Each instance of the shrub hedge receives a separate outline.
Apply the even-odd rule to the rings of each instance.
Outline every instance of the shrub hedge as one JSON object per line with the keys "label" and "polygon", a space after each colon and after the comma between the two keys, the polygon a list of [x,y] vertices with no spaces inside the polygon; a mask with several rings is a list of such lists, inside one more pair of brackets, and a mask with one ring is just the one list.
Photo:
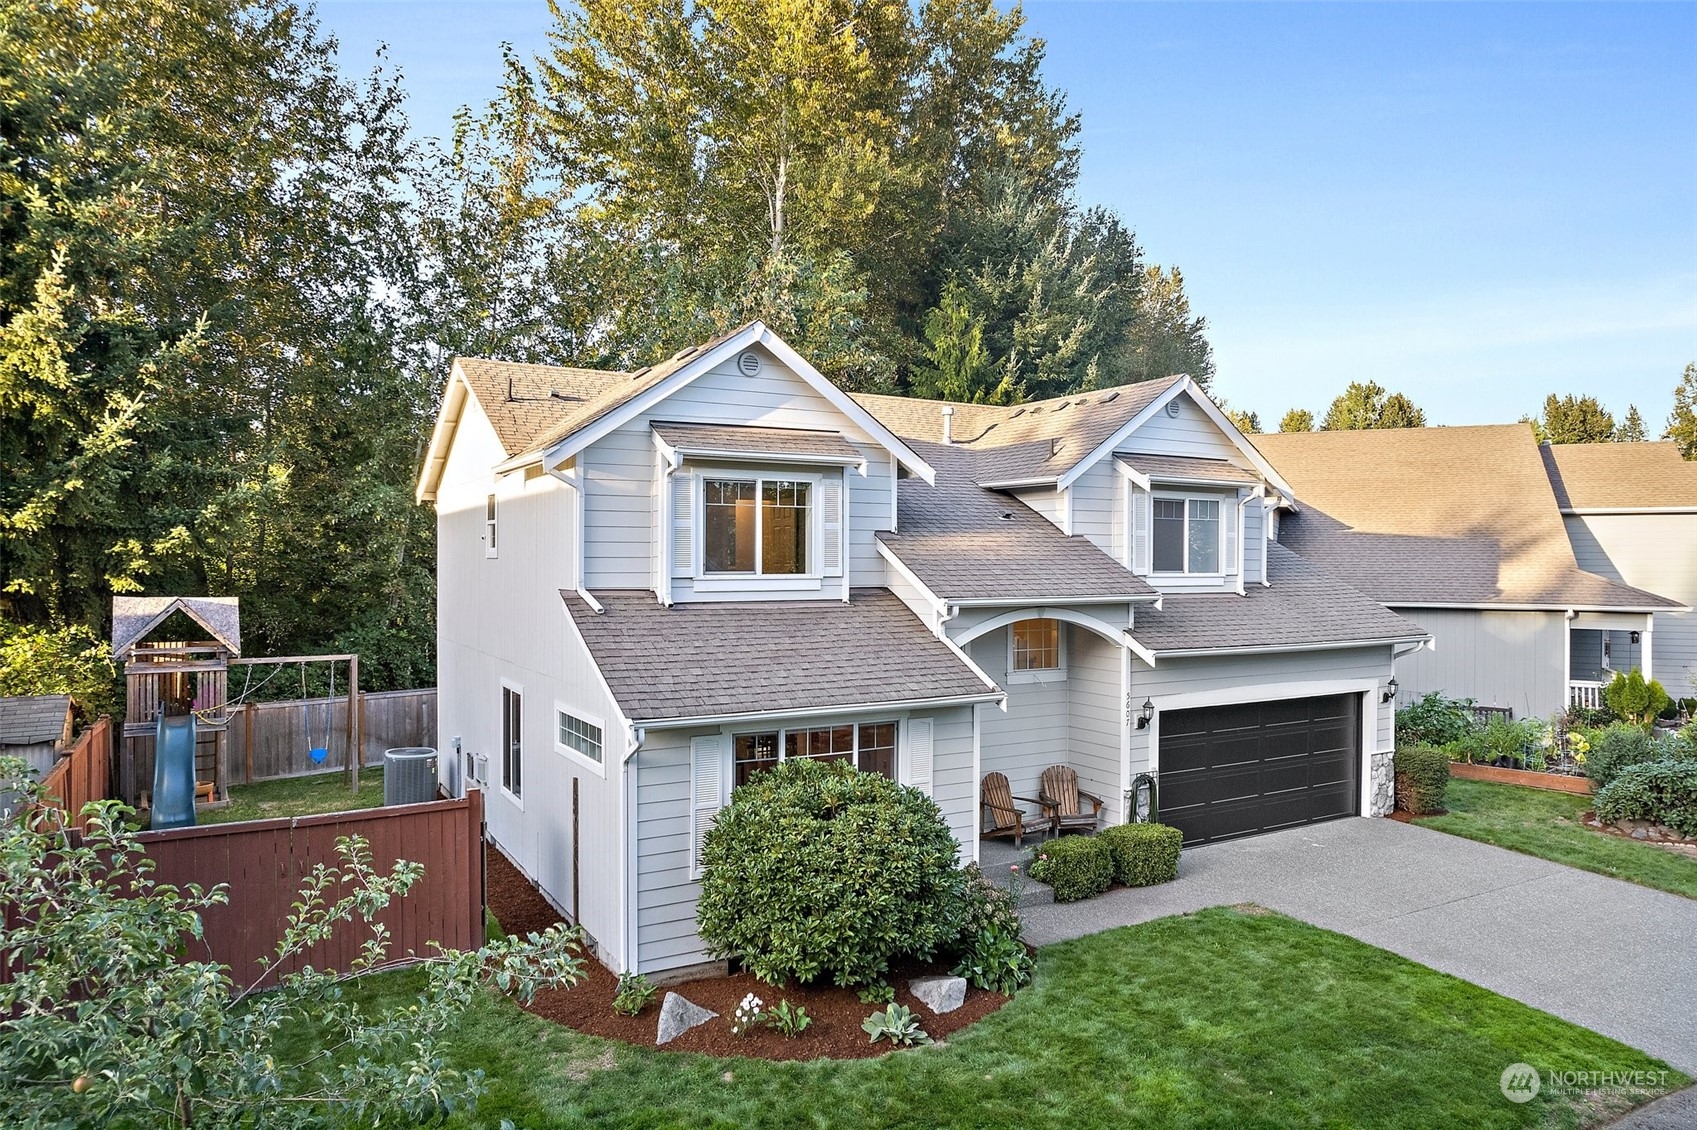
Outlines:
{"label": "shrub hedge", "polygon": [[928,960],[959,940],[965,912],[965,873],[957,869],[958,847],[936,805],[922,792],[843,764],[795,757],[738,788],[705,837],[705,871],[697,916],[698,933],[714,955],[740,957],[751,972],[771,984],[828,978],[840,985],[860,985],[884,979],[893,960],[906,957]]}
{"label": "shrub hedge", "polygon": [[1167,882],[1176,878],[1183,834],[1177,828],[1157,823],[1135,823],[1109,827],[1098,835],[1108,846],[1113,860],[1115,881],[1127,886],[1143,886]]}
{"label": "shrub hedge", "polygon": [[1051,885],[1056,902],[1069,902],[1095,897],[1107,889],[1114,879],[1115,863],[1108,843],[1097,836],[1073,836],[1048,842],[1040,846],[1028,872],[1034,880]]}
{"label": "shrub hedge", "polygon": [[1626,767],[1596,794],[1595,810],[1600,818],[1608,821],[1631,820],[1649,821],[1669,826],[1687,837],[1697,836],[1697,760],[1655,762]]}
{"label": "shrub hedge", "polygon": [[1473,711],[1474,699],[1448,699],[1440,691],[1428,693],[1396,712],[1395,721],[1396,740],[1400,743],[1439,746],[1463,740],[1480,728]]}
{"label": "shrub hedge", "polygon": [[1590,739],[1590,748],[1586,755],[1585,767],[1587,776],[1597,790],[1606,787],[1624,770],[1630,767],[1663,759],[1662,743],[1643,727],[1622,723],[1607,727]]}
{"label": "shrub hedge", "polygon": [[1449,776],[1450,758],[1444,751],[1427,746],[1411,745],[1396,749],[1393,760],[1396,810],[1418,815],[1443,811]]}

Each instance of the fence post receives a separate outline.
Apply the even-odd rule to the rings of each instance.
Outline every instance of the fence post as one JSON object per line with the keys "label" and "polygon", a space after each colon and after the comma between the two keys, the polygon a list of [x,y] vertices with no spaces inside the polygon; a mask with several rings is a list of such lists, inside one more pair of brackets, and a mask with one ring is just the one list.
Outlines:
{"label": "fence post", "polygon": [[473,840],[471,855],[468,865],[472,870],[468,887],[474,905],[471,909],[473,949],[482,949],[486,942],[486,841],[484,833],[482,789],[469,788],[465,790],[468,831]]}
{"label": "fence post", "polygon": [[351,790],[357,793],[359,786],[361,761],[363,761],[363,752],[355,742],[358,734],[357,713],[357,704],[359,700],[358,673],[358,656],[353,654],[348,663],[349,690],[347,727],[349,778]]}

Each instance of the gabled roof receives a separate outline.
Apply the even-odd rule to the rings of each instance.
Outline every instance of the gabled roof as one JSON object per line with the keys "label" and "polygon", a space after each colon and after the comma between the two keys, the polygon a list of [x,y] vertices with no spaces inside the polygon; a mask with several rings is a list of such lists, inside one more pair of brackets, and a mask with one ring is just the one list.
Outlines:
{"label": "gabled roof", "polygon": [[1697,461],[1683,460],[1674,442],[1611,443],[1546,445],[1539,449],[1559,507],[1565,512],[1686,510],[1697,511]]}
{"label": "gabled roof", "polygon": [[938,471],[934,485],[910,478],[898,483],[898,530],[878,532],[879,543],[930,593],[948,603],[1002,603],[1020,601],[1126,602],[1155,599],[1156,590],[1085,537],[1064,535],[1054,524],[1011,495],[977,486],[974,474],[979,455],[963,447],[909,440]]}
{"label": "gabled roof", "polygon": [[69,738],[71,700],[70,695],[0,696],[0,746],[29,746],[62,742]]}
{"label": "gabled roof", "polygon": [[779,456],[793,459],[841,464],[864,463],[865,456],[837,431],[662,422],[654,422],[650,428],[667,446],[681,456],[711,457],[716,455],[756,457]]}
{"label": "gabled roof", "polygon": [[1141,454],[1117,455],[1116,460],[1148,481],[1173,483],[1219,483],[1254,485],[1262,482],[1261,477],[1221,459]]}
{"label": "gabled roof", "polygon": [[605,611],[598,613],[574,591],[560,594],[622,713],[636,725],[781,713],[797,714],[857,707],[902,707],[949,702],[999,700],[1003,693],[949,645],[936,637],[904,603],[885,589],[854,589],[848,602],[823,600],[658,604],[651,592],[599,592],[596,598]]}
{"label": "gabled roof", "polygon": [[1279,544],[1268,543],[1268,587],[1249,585],[1244,596],[1233,593],[1166,594],[1159,607],[1139,608],[1131,634],[1143,650],[1157,657],[1217,652],[1293,650],[1417,641],[1430,637],[1426,631]]}
{"label": "gabled roof", "polygon": [[507,456],[515,456],[531,448],[540,438],[557,427],[563,418],[579,413],[613,389],[629,384],[632,375],[626,372],[510,362],[464,356],[453,362],[495,430]]}
{"label": "gabled roof", "polygon": [[181,611],[197,623],[234,655],[240,655],[240,628],[238,598],[229,597],[114,596],[111,652],[116,661],[125,661],[131,650],[176,612]]}
{"label": "gabled roof", "polygon": [[1279,540],[1297,553],[1385,604],[1405,606],[1437,605],[1638,611],[1683,607],[1676,602],[1579,570],[1531,430],[1524,424],[1485,426],[1333,431],[1255,436],[1255,443],[1294,486],[1304,505],[1302,512],[1281,517]]}

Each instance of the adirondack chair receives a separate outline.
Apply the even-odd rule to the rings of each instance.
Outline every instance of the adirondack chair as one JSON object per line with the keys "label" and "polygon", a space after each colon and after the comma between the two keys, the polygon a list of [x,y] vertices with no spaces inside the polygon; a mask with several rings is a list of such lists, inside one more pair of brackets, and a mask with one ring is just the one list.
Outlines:
{"label": "adirondack chair", "polygon": [[[1076,772],[1067,765],[1054,765],[1045,769],[1041,777],[1041,789],[1039,799],[1044,815],[1057,832],[1078,831],[1094,835],[1103,803],[1100,798],[1079,790]],[[1081,801],[1088,801],[1091,807],[1089,812],[1082,811]]]}
{"label": "adirondack chair", "polygon": [[[984,775],[981,786],[981,802],[987,817],[981,833],[984,838],[1011,837],[1017,847],[1022,846],[1023,837],[1027,832],[1025,811],[1016,806],[1016,802],[1037,806],[1037,801],[1012,795],[1010,785],[1005,775],[997,771]],[[1047,830],[1049,822],[1045,820],[1030,830],[1036,832]]]}

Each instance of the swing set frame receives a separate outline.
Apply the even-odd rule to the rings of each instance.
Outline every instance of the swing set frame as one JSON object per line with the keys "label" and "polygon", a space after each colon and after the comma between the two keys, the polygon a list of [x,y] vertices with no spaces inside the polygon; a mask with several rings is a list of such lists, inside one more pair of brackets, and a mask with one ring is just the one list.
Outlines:
{"label": "swing set frame", "polygon": [[[300,665],[304,678],[305,666],[312,663],[327,663],[331,665],[331,686],[334,686],[334,663],[345,663],[348,669],[347,710],[347,754],[344,774],[352,791],[357,793],[362,760],[363,724],[359,686],[359,656],[355,652],[319,655],[242,658],[230,659],[230,666],[250,667],[265,665],[279,666]],[[251,713],[243,709],[244,720],[249,729],[245,746],[247,753],[247,778],[253,778],[251,724]],[[310,746],[312,729],[303,712],[303,728]],[[332,694],[325,700],[325,710],[329,711],[340,696]],[[326,725],[327,742],[331,728]]]}

